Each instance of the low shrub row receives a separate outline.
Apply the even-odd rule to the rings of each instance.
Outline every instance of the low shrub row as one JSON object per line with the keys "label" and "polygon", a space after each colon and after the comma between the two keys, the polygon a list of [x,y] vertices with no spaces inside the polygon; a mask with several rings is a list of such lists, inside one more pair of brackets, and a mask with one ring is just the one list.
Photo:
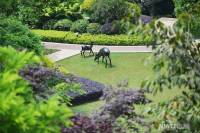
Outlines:
{"label": "low shrub row", "polygon": [[104,45],[114,45],[118,46],[122,45],[126,46],[137,45],[144,45],[151,44],[152,42],[152,37],[148,36],[145,37],[141,35],[129,35],[131,36],[125,35],[109,35],[101,34],[97,35],[87,34],[78,34],[71,32],[58,31],[50,30],[31,30],[35,33],[41,37],[43,41],[52,42],[62,42],[74,44],[85,44]]}

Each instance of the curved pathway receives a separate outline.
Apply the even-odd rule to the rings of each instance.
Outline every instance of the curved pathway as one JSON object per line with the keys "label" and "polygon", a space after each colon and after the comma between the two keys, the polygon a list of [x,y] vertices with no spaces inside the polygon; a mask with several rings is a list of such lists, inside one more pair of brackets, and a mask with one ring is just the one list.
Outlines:
{"label": "curved pathway", "polygon": [[[58,43],[50,42],[43,42],[46,48],[49,49],[56,49],[60,50],[60,51],[53,53],[47,56],[53,61],[58,61],[76,55],[80,53],[81,47],[83,45],[73,44]],[[98,50],[104,47],[108,47],[109,48],[111,52],[142,52],[152,52],[152,51],[151,47],[143,46],[108,46],[94,45],[93,47],[93,51],[96,52],[100,51]]]}
{"label": "curved pathway", "polygon": [[[61,50],[52,54],[48,55],[49,58],[54,61],[58,61],[72,56],[76,55],[80,53],[81,47],[83,45],[73,44],[58,43],[50,42],[44,42],[45,47],[49,49],[57,49]],[[94,52],[97,52],[100,48],[107,47],[112,51],[110,52],[152,52],[152,51],[151,47],[143,46],[100,46],[95,45],[93,48]],[[161,18],[157,20],[160,21],[166,25],[168,27],[172,27],[176,20],[175,18]]]}

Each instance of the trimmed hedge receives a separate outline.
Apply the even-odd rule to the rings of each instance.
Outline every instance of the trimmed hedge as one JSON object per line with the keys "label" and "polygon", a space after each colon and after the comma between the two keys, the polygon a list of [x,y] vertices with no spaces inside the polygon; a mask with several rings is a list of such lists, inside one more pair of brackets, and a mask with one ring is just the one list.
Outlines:
{"label": "trimmed hedge", "polygon": [[85,44],[104,45],[118,45],[118,46],[122,45],[126,46],[137,45],[144,45],[151,44],[153,39],[152,38],[152,37],[147,36],[145,37],[137,35],[129,35],[131,36],[125,35],[110,35],[100,34],[96,35],[88,34],[81,34],[77,35],[76,33],[70,32],[59,31],[49,30],[32,30],[32,31],[40,36],[42,36],[41,37],[43,41],[52,42],[62,42],[74,44]]}

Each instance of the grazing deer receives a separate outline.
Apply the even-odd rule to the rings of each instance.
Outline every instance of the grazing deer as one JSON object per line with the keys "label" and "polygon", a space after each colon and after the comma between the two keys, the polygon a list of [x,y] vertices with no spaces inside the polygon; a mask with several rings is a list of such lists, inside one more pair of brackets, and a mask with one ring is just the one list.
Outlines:
{"label": "grazing deer", "polygon": [[84,56],[85,58],[85,51],[90,51],[89,55],[90,54],[92,53],[94,56],[94,53],[92,49],[93,48],[93,44],[89,45],[88,47],[88,45],[84,46],[82,46],[81,52],[81,56]]}
{"label": "grazing deer", "polygon": [[109,58],[110,67],[112,67],[112,65],[110,55],[110,50],[109,49],[104,47],[105,48],[100,49],[99,51],[95,56],[94,61],[97,61],[99,64],[99,58],[102,57],[102,62],[103,62],[105,58],[106,63],[105,67],[107,68],[108,62],[107,64]]}

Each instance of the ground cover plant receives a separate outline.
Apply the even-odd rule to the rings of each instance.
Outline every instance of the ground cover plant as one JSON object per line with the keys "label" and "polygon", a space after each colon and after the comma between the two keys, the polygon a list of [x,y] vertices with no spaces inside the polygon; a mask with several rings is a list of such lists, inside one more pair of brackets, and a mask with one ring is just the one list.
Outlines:
{"label": "ground cover plant", "polygon": [[106,45],[145,45],[150,44],[152,43],[152,39],[151,36],[148,36],[144,37],[140,35],[129,35],[131,36],[123,35],[111,35],[113,36],[102,34],[95,35],[91,34],[78,34],[71,32],[56,31],[50,30],[32,30],[33,32],[41,37],[43,41],[58,42],[62,42],[76,44],[83,44]]}

